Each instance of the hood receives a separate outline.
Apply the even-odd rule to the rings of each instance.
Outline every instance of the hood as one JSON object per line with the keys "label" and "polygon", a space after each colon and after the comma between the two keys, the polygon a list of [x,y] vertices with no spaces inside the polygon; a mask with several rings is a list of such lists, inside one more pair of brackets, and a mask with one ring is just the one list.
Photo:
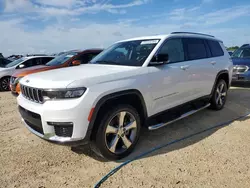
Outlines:
{"label": "hood", "polygon": [[233,64],[236,65],[245,65],[250,66],[250,58],[232,58]]}
{"label": "hood", "polygon": [[52,66],[38,65],[40,66],[35,66],[28,68],[23,69],[19,69],[15,70],[15,71],[13,75],[15,77],[23,77],[29,74],[40,72],[52,69],[54,68]]}
{"label": "hood", "polygon": [[21,84],[23,84],[31,87],[35,87],[48,89],[53,88],[64,88],[69,87],[67,88],[82,87],[87,87],[91,85],[103,82],[120,79],[126,77],[130,77],[138,73],[135,73],[143,67],[139,67],[124,66],[112,65],[88,64],[78,66],[52,70],[33,74],[32,74],[25,77],[21,80]]}

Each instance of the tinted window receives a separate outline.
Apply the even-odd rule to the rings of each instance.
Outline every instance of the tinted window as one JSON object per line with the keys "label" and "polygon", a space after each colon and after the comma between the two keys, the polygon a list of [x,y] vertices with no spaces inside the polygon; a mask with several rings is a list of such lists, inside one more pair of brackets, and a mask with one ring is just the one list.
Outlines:
{"label": "tinted window", "polygon": [[207,58],[207,54],[205,44],[203,39],[186,38],[185,40],[184,38],[185,48],[186,46],[187,56],[188,60],[194,60],[198,59]]}
{"label": "tinted window", "polygon": [[47,63],[53,59],[52,57],[43,57],[42,59],[42,63],[43,65]]}
{"label": "tinted window", "polygon": [[77,58],[76,59],[76,60],[80,60],[81,62],[81,64],[85,64],[89,62],[97,55],[99,54],[97,53],[90,53],[88,54],[84,54]]}
{"label": "tinted window", "polygon": [[250,58],[250,48],[243,47],[242,49],[242,47],[238,49],[232,54],[232,57],[237,58]]}
{"label": "tinted window", "polygon": [[33,59],[30,59],[26,61],[21,64],[25,66],[22,68],[25,68],[33,66]]}
{"label": "tinted window", "polygon": [[207,40],[209,47],[213,57],[223,56],[224,54],[224,53],[218,41]]}
{"label": "tinted window", "polygon": [[158,54],[168,54],[169,58],[169,63],[178,62],[184,61],[184,55],[183,44],[181,39],[170,39],[164,44],[163,45],[159,51]]}

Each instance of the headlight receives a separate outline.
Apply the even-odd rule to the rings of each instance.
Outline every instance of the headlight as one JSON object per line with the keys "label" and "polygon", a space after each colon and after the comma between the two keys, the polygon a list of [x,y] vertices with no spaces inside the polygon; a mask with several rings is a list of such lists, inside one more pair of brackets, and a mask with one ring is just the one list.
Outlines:
{"label": "headlight", "polygon": [[44,100],[50,100],[61,99],[78,98],[82,96],[86,90],[86,88],[78,88],[74,89],[64,89],[60,90],[62,89],[56,90],[44,90],[42,93]]}
{"label": "headlight", "polygon": [[19,83],[19,81],[24,77],[19,77],[14,80],[14,84]]}

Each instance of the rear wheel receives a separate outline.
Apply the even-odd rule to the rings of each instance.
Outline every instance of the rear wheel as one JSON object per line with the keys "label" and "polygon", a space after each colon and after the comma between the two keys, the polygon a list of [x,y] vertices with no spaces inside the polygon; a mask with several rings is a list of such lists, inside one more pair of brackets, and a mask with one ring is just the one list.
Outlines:
{"label": "rear wheel", "polygon": [[1,79],[0,82],[0,90],[3,91],[10,91],[10,85],[9,87],[10,81],[10,77],[5,77]]}
{"label": "rear wheel", "polygon": [[100,118],[100,125],[95,136],[95,139],[91,141],[91,148],[100,156],[109,160],[117,160],[125,157],[131,153],[135,146],[139,138],[141,126],[140,123],[140,118],[138,113],[132,106],[128,105],[121,105],[112,109]]}
{"label": "rear wheel", "polygon": [[213,94],[211,100],[211,108],[215,110],[221,110],[224,106],[226,102],[227,96],[227,92],[228,90],[227,85],[225,81],[225,80],[222,79],[218,81],[213,92]]}

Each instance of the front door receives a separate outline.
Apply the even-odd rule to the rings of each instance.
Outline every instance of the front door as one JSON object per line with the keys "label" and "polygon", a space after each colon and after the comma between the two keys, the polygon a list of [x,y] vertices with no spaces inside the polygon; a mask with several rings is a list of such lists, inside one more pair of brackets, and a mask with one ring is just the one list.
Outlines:
{"label": "front door", "polygon": [[190,99],[190,90],[192,90],[192,86],[190,84],[191,78],[190,80],[190,75],[189,71],[190,65],[184,61],[185,57],[183,47],[182,39],[177,38],[169,39],[165,42],[157,53],[160,54],[168,54],[169,58],[168,63],[162,65],[152,66],[149,67],[149,77],[150,83],[149,85],[153,100],[152,107],[154,114],[158,113],[186,102]]}

